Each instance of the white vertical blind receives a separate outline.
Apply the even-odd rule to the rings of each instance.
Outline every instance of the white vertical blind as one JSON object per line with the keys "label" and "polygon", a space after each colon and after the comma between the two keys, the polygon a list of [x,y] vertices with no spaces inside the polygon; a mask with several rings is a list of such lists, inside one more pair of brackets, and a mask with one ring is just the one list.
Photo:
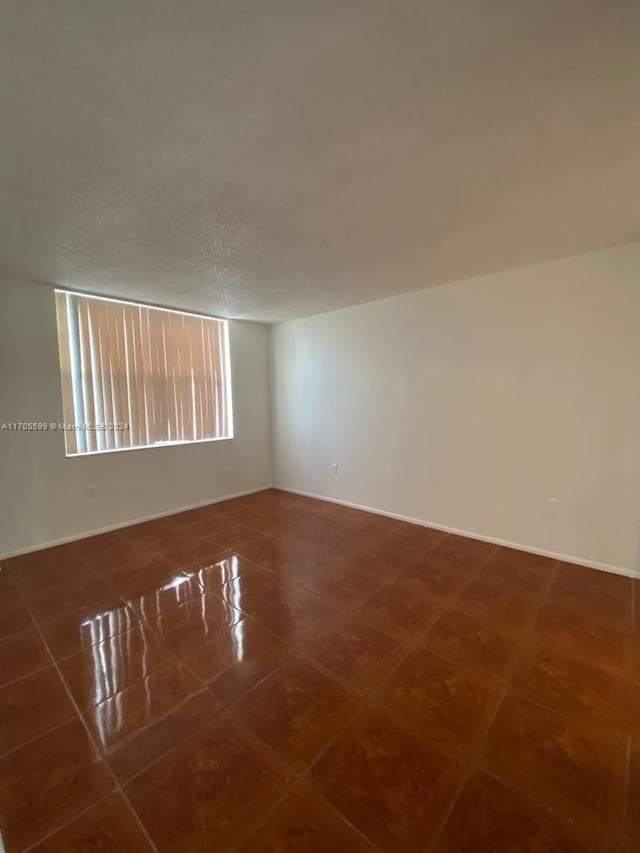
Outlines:
{"label": "white vertical blind", "polygon": [[[56,290],[56,303],[64,420],[80,428],[65,431],[66,453],[71,455],[232,437],[232,427],[228,327],[227,321],[191,314]],[[126,429],[114,428],[126,424]],[[105,429],[101,425],[115,425]]]}

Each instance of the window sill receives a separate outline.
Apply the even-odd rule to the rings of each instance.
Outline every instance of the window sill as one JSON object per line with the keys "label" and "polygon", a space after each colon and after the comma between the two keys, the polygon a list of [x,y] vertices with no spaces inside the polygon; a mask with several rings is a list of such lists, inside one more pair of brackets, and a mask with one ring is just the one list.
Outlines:
{"label": "window sill", "polygon": [[196,440],[175,441],[159,442],[154,444],[104,449],[88,451],[76,453],[67,453],[65,450],[65,457],[69,459],[116,453],[154,449],[161,449],[171,447],[185,446],[234,440],[234,435]]}

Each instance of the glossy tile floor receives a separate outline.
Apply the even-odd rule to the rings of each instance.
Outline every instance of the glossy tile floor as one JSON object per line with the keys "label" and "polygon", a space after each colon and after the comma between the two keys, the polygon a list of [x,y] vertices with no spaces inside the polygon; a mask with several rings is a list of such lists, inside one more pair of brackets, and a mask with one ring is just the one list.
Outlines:
{"label": "glossy tile floor", "polygon": [[631,580],[275,491],[269,491],[7,561],[0,573],[0,823],[5,850],[304,851],[563,851],[640,850],[640,669]]}

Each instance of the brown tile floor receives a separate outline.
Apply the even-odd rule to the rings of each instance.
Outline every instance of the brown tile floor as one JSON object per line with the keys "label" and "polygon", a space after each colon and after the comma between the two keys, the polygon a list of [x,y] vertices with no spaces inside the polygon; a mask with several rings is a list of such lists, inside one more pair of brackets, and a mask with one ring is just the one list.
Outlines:
{"label": "brown tile floor", "polygon": [[7,853],[24,850],[301,851],[566,851],[640,850],[640,618],[634,619],[634,581],[276,491],[269,491],[6,561],[0,573],[0,828]]}

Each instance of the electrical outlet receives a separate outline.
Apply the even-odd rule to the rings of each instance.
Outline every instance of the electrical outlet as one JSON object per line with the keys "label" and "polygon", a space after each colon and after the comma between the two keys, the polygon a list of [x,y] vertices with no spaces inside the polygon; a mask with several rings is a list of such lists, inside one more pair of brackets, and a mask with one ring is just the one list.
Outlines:
{"label": "electrical outlet", "polygon": [[333,463],[332,466],[332,473],[334,474],[338,474],[338,465],[335,463]]}
{"label": "electrical outlet", "polygon": [[95,494],[95,490],[93,485],[88,485],[86,490],[86,494],[89,499],[90,499],[94,498]]}
{"label": "electrical outlet", "polygon": [[560,515],[560,500],[556,497],[547,497],[547,510],[549,515]]}

